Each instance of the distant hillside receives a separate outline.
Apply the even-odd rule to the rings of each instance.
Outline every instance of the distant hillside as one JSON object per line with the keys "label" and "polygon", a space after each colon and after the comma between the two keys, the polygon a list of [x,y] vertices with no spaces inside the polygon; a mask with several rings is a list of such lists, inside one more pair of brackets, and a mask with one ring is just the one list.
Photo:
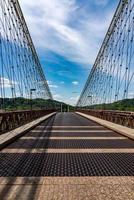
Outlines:
{"label": "distant hillside", "polygon": [[129,111],[134,111],[134,98],[132,99],[126,99],[122,100],[109,104],[105,104],[90,106],[89,108],[93,107],[97,109],[101,109],[112,110]]}
{"label": "distant hillside", "polygon": [[[1,104],[0,110],[4,110],[5,109],[10,111],[11,110],[27,110],[31,109],[31,103],[32,105],[32,109],[46,109],[53,108],[51,109],[55,108],[60,110],[61,108],[61,102],[62,104],[63,111],[66,110],[68,105],[62,102],[56,101],[57,100],[53,100],[47,99],[49,100],[39,99],[33,99],[33,100],[17,97],[19,98],[3,98],[5,99],[0,98],[0,106]],[[71,107],[70,105],[70,109],[73,109],[72,105]]]}

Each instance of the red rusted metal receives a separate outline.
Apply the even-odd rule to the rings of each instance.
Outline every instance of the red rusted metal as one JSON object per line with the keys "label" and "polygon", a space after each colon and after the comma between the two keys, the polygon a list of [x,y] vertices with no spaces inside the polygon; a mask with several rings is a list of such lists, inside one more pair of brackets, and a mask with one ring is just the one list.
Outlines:
{"label": "red rusted metal", "polygon": [[88,110],[80,109],[82,110],[78,110],[76,111],[80,112],[94,116],[108,121],[118,124],[120,124],[120,125],[132,128],[134,128],[134,112],[125,111],[121,111],[105,110]]}
{"label": "red rusted metal", "polygon": [[33,110],[29,111],[29,110],[27,111],[20,111],[10,112],[0,113],[0,134],[1,134],[14,129],[29,122],[38,118],[44,116],[53,112],[55,112],[55,110]]}

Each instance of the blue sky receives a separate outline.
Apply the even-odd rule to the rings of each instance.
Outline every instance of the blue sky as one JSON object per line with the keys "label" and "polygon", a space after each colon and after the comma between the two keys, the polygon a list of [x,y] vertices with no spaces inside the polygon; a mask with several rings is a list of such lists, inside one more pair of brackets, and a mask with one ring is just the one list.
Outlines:
{"label": "blue sky", "polygon": [[56,99],[67,103],[74,104],[76,103],[85,83],[92,66],[94,62],[109,25],[119,1],[120,0],[109,1],[111,0],[42,0],[19,0],[34,43],[40,60],[53,96]]}

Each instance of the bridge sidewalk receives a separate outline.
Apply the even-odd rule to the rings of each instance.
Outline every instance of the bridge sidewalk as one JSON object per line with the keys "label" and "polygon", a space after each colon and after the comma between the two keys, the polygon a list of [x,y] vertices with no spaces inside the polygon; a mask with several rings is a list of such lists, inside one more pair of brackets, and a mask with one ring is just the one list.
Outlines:
{"label": "bridge sidewalk", "polygon": [[17,128],[14,130],[8,132],[1,135],[0,136],[0,149],[4,148],[4,147],[12,142],[23,135],[27,132],[31,130],[31,129],[35,127],[45,120],[51,117],[57,113],[55,112],[52,113],[47,115],[43,117],[37,119],[29,123]]}
{"label": "bridge sidewalk", "polygon": [[107,121],[93,116],[85,114],[80,112],[75,112],[78,114],[90,120],[94,121],[99,124],[118,133],[127,137],[134,140],[134,129],[133,129],[123,126]]}

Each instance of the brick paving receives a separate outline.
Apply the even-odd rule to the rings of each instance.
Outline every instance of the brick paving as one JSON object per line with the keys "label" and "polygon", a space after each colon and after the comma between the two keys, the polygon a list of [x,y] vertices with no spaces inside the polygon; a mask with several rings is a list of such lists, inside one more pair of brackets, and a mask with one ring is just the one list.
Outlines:
{"label": "brick paving", "polygon": [[0,178],[0,199],[4,199],[27,200],[32,200],[36,199],[41,200],[78,200],[86,200],[84,199],[91,200],[134,200],[134,179],[131,177],[119,177],[121,178],[115,177],[26,177],[22,178],[21,176],[17,178]]}
{"label": "brick paving", "polygon": [[94,122],[79,116],[73,113],[60,113],[39,125],[33,130],[28,132],[24,136],[8,146],[0,152],[0,200],[30,200],[78,200],[133,200],[134,198],[134,150],[134,142],[131,140],[101,126]]}

